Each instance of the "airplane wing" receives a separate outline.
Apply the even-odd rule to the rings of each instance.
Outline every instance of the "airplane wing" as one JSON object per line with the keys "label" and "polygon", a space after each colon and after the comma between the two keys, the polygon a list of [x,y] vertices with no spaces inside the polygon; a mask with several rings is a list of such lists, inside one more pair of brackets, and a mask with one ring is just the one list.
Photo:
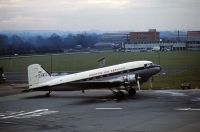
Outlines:
{"label": "airplane wing", "polygon": [[88,89],[91,88],[89,89],[94,88],[96,89],[101,88],[106,88],[117,87],[121,85],[122,85],[123,82],[121,80],[109,81],[104,80],[106,81],[104,81],[93,80],[89,81],[85,81],[77,82],[72,82],[67,85],[71,85],[83,87],[87,89],[88,87]]}
{"label": "airplane wing", "polygon": [[123,81],[118,79],[114,80],[105,80],[101,81],[97,80],[84,81],[76,82],[64,83],[66,84],[59,85],[52,87],[47,87],[49,86],[42,87],[31,89],[27,89],[22,92],[27,92],[32,90],[35,91],[47,91],[51,90],[56,91],[68,91],[79,90],[96,89],[102,89],[107,88],[118,87],[122,85],[123,83]]}
{"label": "airplane wing", "polygon": [[135,74],[131,74],[133,75],[121,76],[119,76],[106,79],[103,80],[99,79],[92,80],[86,81],[74,82],[68,83],[68,85],[75,86],[75,87],[79,87],[79,86],[83,88],[84,89],[94,89],[107,88],[118,87],[126,85],[137,85],[137,80],[135,80]]}

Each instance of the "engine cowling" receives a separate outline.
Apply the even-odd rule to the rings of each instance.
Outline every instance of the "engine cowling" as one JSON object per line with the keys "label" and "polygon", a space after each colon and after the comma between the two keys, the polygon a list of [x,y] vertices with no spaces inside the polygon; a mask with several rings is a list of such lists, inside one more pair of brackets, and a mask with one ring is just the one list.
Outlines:
{"label": "engine cowling", "polygon": [[137,75],[133,74],[130,74],[123,77],[123,79],[124,83],[127,84],[133,84],[137,82]]}

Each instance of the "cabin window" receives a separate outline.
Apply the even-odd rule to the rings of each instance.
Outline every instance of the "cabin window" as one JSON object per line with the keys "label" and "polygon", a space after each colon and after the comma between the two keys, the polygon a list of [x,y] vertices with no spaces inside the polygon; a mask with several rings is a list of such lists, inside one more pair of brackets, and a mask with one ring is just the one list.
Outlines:
{"label": "cabin window", "polygon": [[153,64],[151,63],[146,63],[148,64],[144,64],[144,66],[145,68],[152,67]]}
{"label": "cabin window", "polygon": [[104,75],[101,77],[107,77],[109,75]]}
{"label": "cabin window", "polygon": [[87,79],[83,79],[82,81],[87,81]]}

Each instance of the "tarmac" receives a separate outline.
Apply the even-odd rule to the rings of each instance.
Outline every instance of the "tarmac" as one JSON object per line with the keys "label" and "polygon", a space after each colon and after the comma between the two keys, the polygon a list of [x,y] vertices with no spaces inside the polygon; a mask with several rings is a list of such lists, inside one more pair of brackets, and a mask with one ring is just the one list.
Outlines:
{"label": "tarmac", "polygon": [[52,92],[50,97],[46,97],[44,92],[37,92],[21,93],[22,88],[26,87],[26,84],[21,85],[17,84],[7,86],[5,85],[0,85],[0,132],[15,132],[19,131],[28,132],[34,131],[51,132],[63,131],[64,132],[190,132],[188,131],[199,132],[200,128],[200,90],[196,89],[188,90],[147,90],[137,91],[136,96],[132,97],[127,96],[122,100],[117,100],[110,90],[89,90],[82,94],[80,91],[66,92],[68,91],[60,92]]}

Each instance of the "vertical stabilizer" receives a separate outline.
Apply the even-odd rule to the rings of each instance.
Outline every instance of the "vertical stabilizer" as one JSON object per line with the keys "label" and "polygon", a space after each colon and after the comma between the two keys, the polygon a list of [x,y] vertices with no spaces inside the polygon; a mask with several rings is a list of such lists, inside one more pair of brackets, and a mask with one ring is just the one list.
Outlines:
{"label": "vertical stabilizer", "polygon": [[29,65],[28,68],[28,78],[29,88],[36,88],[40,84],[45,82],[51,80],[51,76],[40,66],[42,65],[36,64],[31,64],[33,65]]}

